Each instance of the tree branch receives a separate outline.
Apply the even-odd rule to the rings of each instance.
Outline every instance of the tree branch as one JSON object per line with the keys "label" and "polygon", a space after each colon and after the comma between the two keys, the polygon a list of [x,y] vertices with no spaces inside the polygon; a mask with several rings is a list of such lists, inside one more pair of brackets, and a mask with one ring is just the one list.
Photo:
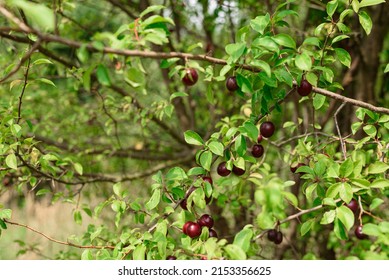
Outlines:
{"label": "tree branch", "polygon": [[[55,42],[75,48],[80,48],[84,46],[91,52],[100,52],[108,54],[115,54],[128,57],[139,57],[160,59],[179,58],[186,60],[193,60],[206,61],[213,64],[223,65],[227,65],[227,61],[225,60],[212,57],[205,55],[201,55],[188,53],[172,52],[167,53],[163,52],[133,50],[117,49],[109,47],[100,48],[98,49],[90,43],[86,45],[83,43],[53,35],[41,32],[30,27],[21,21],[2,5],[0,5],[0,12],[7,18],[16,24],[22,32],[29,34],[34,34],[39,37],[42,41]],[[389,108],[377,107],[371,104],[361,101],[346,97],[324,89],[314,87],[312,91],[334,99],[356,106],[368,109],[375,112],[389,115]],[[234,67],[247,70],[254,72],[260,72],[262,69],[246,64],[239,64]],[[298,86],[296,82],[293,82],[294,86]]]}
{"label": "tree branch", "polygon": [[82,249],[115,249],[115,246],[108,245],[106,246],[85,245],[78,245],[67,241],[63,241],[57,240],[33,228],[27,225],[19,223],[4,219],[3,221],[8,224],[26,228],[27,229],[38,234],[51,241],[58,244],[65,245]]}

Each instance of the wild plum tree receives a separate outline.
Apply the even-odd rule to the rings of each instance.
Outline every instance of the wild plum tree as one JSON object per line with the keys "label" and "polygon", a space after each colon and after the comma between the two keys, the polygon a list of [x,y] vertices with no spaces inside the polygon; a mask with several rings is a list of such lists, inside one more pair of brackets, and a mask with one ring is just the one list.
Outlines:
{"label": "wild plum tree", "polygon": [[[83,235],[60,241],[17,220],[19,207],[11,201],[1,203],[0,218],[1,234],[7,234],[9,226],[24,227],[64,246],[69,251],[52,257],[92,259],[300,259],[389,259],[388,221],[389,185],[388,173],[389,141],[388,76],[388,56],[383,51],[380,59],[364,60],[363,40],[374,40],[374,49],[379,52],[389,43],[388,29],[374,29],[375,20],[389,21],[379,10],[389,11],[388,4],[382,0],[336,0],[323,2],[299,1],[243,1],[200,1],[196,3],[167,1],[164,7],[157,1],[85,1],[42,1],[38,3],[10,0],[0,6],[1,63],[3,72],[0,78],[1,110],[1,143],[0,170],[3,180],[0,195],[14,191],[25,197],[30,192],[38,198],[48,198],[54,203],[73,203],[73,222],[83,224],[87,215],[93,219]],[[364,70],[374,71],[368,99],[354,95],[357,74]],[[26,243],[21,243],[23,253],[29,248]]]}

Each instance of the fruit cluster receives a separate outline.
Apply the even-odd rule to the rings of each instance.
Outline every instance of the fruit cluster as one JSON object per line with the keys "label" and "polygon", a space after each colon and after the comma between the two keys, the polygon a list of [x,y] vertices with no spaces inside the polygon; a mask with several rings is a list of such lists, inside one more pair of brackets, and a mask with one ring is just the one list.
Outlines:
{"label": "fruit cluster", "polygon": [[197,238],[195,237],[201,236],[200,235],[202,231],[202,227],[207,227],[209,230],[209,237],[215,237],[217,238],[218,236],[215,230],[213,229],[212,228],[214,224],[214,220],[213,219],[210,215],[206,214],[204,214],[196,221],[198,222],[189,221],[185,223],[182,229],[183,233],[188,236],[192,238]]}
{"label": "fruit cluster", "polygon": [[281,231],[275,229],[271,229],[267,232],[267,236],[268,240],[273,242],[278,245],[278,244],[282,243],[283,237],[283,235]]}

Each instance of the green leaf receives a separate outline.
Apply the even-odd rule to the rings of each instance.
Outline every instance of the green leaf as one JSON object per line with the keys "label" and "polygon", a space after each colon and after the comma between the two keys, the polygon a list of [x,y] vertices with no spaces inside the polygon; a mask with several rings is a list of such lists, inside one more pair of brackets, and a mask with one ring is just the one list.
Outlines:
{"label": "green leaf", "polygon": [[185,141],[189,144],[195,145],[199,145],[200,146],[204,144],[204,142],[200,135],[193,131],[189,130],[186,130],[184,134]]}
{"label": "green leaf", "polygon": [[341,48],[334,48],[335,52],[337,56],[337,57],[342,64],[349,68],[350,68],[351,64],[351,57],[349,53],[345,50]]}
{"label": "green leaf", "polygon": [[245,53],[246,49],[246,43],[238,43],[234,44],[228,44],[225,48],[227,54],[231,56],[232,62],[235,62]]}
{"label": "green leaf", "polygon": [[147,248],[146,245],[142,244],[138,245],[135,249],[133,253],[133,260],[145,260],[145,253]]}
{"label": "green leaf", "polygon": [[210,151],[206,151],[202,153],[200,157],[200,164],[205,170],[210,171],[212,162],[212,153]]}
{"label": "green leaf", "polygon": [[389,71],[389,63],[388,63],[385,68],[384,73],[388,73]]}
{"label": "green leaf", "polygon": [[335,44],[335,43],[345,39],[350,38],[348,35],[338,35],[340,36],[336,36],[332,41],[331,44]]}
{"label": "green leaf", "polygon": [[349,208],[344,205],[342,205],[336,209],[336,216],[342,223],[345,227],[348,232],[352,227],[354,224],[354,214]]}
{"label": "green leaf", "polygon": [[316,111],[317,110],[318,110],[325,104],[326,98],[324,95],[319,94],[315,94],[314,98],[313,99],[313,105]]}
{"label": "green leaf", "polygon": [[278,44],[285,47],[289,48],[296,49],[296,43],[292,37],[290,35],[281,33],[272,37],[273,40]]}
{"label": "green leaf", "polygon": [[351,175],[353,171],[354,167],[354,166],[353,162],[351,158],[347,158],[341,165],[339,171],[339,177],[344,178],[345,178]]}
{"label": "green leaf", "polygon": [[369,223],[367,223],[363,225],[363,234],[366,234],[372,236],[377,236],[381,235],[380,227],[375,224]]}
{"label": "green leaf", "polygon": [[38,4],[22,0],[14,0],[10,2],[17,7],[23,10],[27,17],[30,22],[38,26],[46,31],[50,31],[54,30],[55,24],[54,11],[42,4]]}
{"label": "green leaf", "polygon": [[370,34],[372,29],[373,23],[369,15],[364,11],[360,11],[358,14],[359,21],[361,25],[365,31],[368,36]]}
{"label": "green leaf", "polygon": [[48,193],[50,193],[52,192],[48,189],[40,189],[36,194],[36,196],[42,196]]}
{"label": "green leaf", "polygon": [[166,180],[171,181],[179,181],[187,179],[188,177],[183,169],[179,167],[173,167],[167,172],[166,176]]}
{"label": "green leaf", "polygon": [[246,152],[247,148],[247,145],[245,137],[242,134],[238,136],[235,142],[235,149],[236,151],[239,156],[243,156]]}
{"label": "green leaf", "polygon": [[262,60],[255,60],[250,63],[250,64],[256,67],[258,67],[265,71],[266,75],[269,77],[271,77],[271,69],[270,65],[266,62]]}
{"label": "green leaf", "polygon": [[85,250],[84,251],[81,256],[81,260],[93,260],[93,256],[91,250],[87,249]]}
{"label": "green leaf", "polygon": [[208,146],[211,152],[217,155],[222,156],[224,155],[224,148],[223,144],[217,141],[213,141],[209,143]]}
{"label": "green leaf", "polygon": [[4,210],[0,210],[0,219],[11,219],[12,215],[12,210],[10,209],[2,209]]}
{"label": "green leaf", "polygon": [[368,135],[372,138],[374,138],[376,136],[377,132],[377,128],[373,125],[365,125],[363,128],[363,129],[367,135]]}
{"label": "green leaf", "polygon": [[297,198],[293,193],[289,192],[283,192],[280,194],[282,194],[284,198],[290,202],[294,207],[297,207],[298,205],[298,200]]}
{"label": "green leaf", "polygon": [[300,232],[301,236],[303,236],[308,233],[314,224],[315,223],[315,219],[313,218],[311,219],[310,219],[305,222],[301,225]]}
{"label": "green leaf", "polygon": [[332,223],[335,219],[336,215],[336,211],[334,210],[330,210],[324,213],[322,218],[320,222],[320,224],[328,224]]}
{"label": "green leaf", "polygon": [[334,222],[334,230],[336,237],[342,240],[347,240],[348,237],[347,232],[344,227],[341,221],[337,218],[336,218]]}
{"label": "green leaf", "polygon": [[176,92],[171,95],[169,101],[170,99],[170,103],[174,98],[181,97],[187,97],[188,95],[187,93],[183,92]]}
{"label": "green leaf", "polygon": [[243,250],[243,249],[236,245],[232,244],[227,244],[224,249],[227,253],[229,256],[231,260],[246,260],[247,258],[246,254]]}
{"label": "green leaf", "polygon": [[252,229],[246,228],[245,228],[236,234],[234,239],[233,244],[239,246],[246,254],[248,250],[249,250],[251,241],[252,236],[253,238],[253,233]]}
{"label": "green leaf", "polygon": [[379,188],[383,189],[385,188],[389,188],[389,180],[385,179],[376,179],[376,180],[372,182],[369,186],[371,188]]}
{"label": "green leaf", "polygon": [[44,78],[37,78],[36,81],[39,81],[46,84],[50,85],[54,87],[56,87],[56,85],[51,80]]}
{"label": "green leaf", "polygon": [[312,62],[311,58],[308,54],[304,52],[304,53],[296,55],[295,62],[296,66],[300,69],[304,71],[310,71],[312,66]]}
{"label": "green leaf", "polygon": [[378,161],[374,163],[370,165],[369,165],[368,169],[368,173],[371,174],[379,174],[383,173],[389,169],[389,164],[382,162]]}
{"label": "green leaf", "polygon": [[246,121],[241,128],[243,128],[239,131],[244,134],[248,136],[253,142],[257,142],[259,132],[257,126],[255,125],[250,121]]}
{"label": "green leaf", "polygon": [[161,190],[159,189],[155,189],[152,195],[149,200],[145,205],[146,209],[150,211],[151,210],[155,208],[159,204],[161,197]]}
{"label": "green leaf", "polygon": [[141,18],[145,15],[149,13],[155,12],[165,8],[165,6],[161,5],[154,5],[147,7],[145,10],[140,13],[139,18]]}
{"label": "green leaf", "polygon": [[384,200],[383,200],[379,198],[374,198],[371,203],[370,202],[369,208],[371,211],[375,209],[380,206],[380,205],[384,203]]}
{"label": "green leaf", "polygon": [[17,170],[18,166],[17,165],[17,161],[16,157],[14,153],[12,153],[8,155],[5,160],[7,166],[10,168]]}
{"label": "green leaf", "polygon": [[204,168],[200,167],[196,166],[198,167],[194,167],[190,169],[187,173],[188,176],[193,176],[202,175],[206,174],[206,170],[205,172]]}
{"label": "green leaf", "polygon": [[77,224],[81,225],[82,223],[82,216],[80,211],[78,210],[76,210],[73,215],[74,220],[76,223]]}
{"label": "green leaf", "polygon": [[254,19],[250,21],[250,25],[252,29],[260,33],[260,34],[264,34],[265,29],[266,29],[270,22],[270,14],[268,13],[264,16],[258,16]]}
{"label": "green leaf", "polygon": [[[0,221],[0,227],[1,228],[5,230],[7,229],[7,225],[1,218]],[[0,229],[0,233],[1,233],[1,229]]]}
{"label": "green leaf", "polygon": [[[383,3],[385,3],[385,0],[362,0],[359,4],[359,8],[370,6],[377,5]],[[354,0],[353,2],[355,2]]]}
{"label": "green leaf", "polygon": [[83,168],[81,164],[79,163],[75,163],[73,164],[74,168],[79,175],[83,175]]}
{"label": "green leaf", "polygon": [[48,64],[52,64],[54,63],[49,60],[50,59],[39,58],[41,59],[37,59],[31,64],[33,65]]}
{"label": "green leaf", "polygon": [[96,71],[97,79],[99,82],[101,84],[105,86],[110,86],[111,84],[111,83],[107,68],[104,65],[100,64],[99,64]]}
{"label": "green leaf", "polygon": [[352,186],[347,183],[341,183],[339,187],[339,195],[342,200],[347,203],[349,203],[351,200],[353,196]]}
{"label": "green leaf", "polygon": [[338,6],[338,0],[334,0],[329,2],[328,1],[326,8],[327,14],[331,17],[332,17],[336,10]]}

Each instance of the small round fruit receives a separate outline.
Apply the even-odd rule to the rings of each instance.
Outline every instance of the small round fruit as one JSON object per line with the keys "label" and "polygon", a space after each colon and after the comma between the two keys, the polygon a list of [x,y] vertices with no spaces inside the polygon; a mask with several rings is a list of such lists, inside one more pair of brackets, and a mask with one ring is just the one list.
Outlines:
{"label": "small round fruit", "polygon": [[186,198],[182,200],[180,204],[181,208],[185,210],[188,210],[187,205],[187,199]]}
{"label": "small round fruit", "polygon": [[186,229],[187,235],[192,238],[196,238],[196,237],[200,236],[201,232],[201,226],[197,223],[192,222],[191,225],[190,223]]}
{"label": "small round fruit", "polygon": [[187,232],[189,225],[193,224],[195,223],[191,221],[187,221],[189,222],[186,222],[183,226],[182,230],[185,235],[188,235],[188,230]]}
{"label": "small round fruit", "polygon": [[211,184],[212,186],[213,182],[213,181],[211,177],[209,176],[203,176],[202,179],[207,182]]}
{"label": "small round fruit", "polygon": [[356,213],[359,207],[358,202],[354,199],[353,199],[347,204],[346,205],[351,211],[355,213],[355,211]]}
{"label": "small round fruit", "polygon": [[204,214],[199,218],[198,223],[201,227],[205,227],[212,228],[214,224],[214,220],[213,219],[210,215],[206,214]]}
{"label": "small round fruit", "polygon": [[272,229],[267,232],[267,236],[268,240],[274,242],[276,238],[277,234],[277,231],[274,229]]}
{"label": "small round fruit", "polygon": [[259,143],[263,140],[263,136],[260,134],[259,134],[257,139],[257,143]]}
{"label": "small round fruit", "polygon": [[363,239],[367,239],[368,237],[367,235],[363,233],[363,227],[364,226],[360,225],[356,227],[355,230],[355,235],[358,239],[363,240]]}
{"label": "small round fruit", "polygon": [[273,123],[269,121],[266,121],[262,123],[260,127],[260,134],[264,137],[268,138],[272,136],[273,135],[275,131],[275,127]]}
{"label": "small round fruit", "polygon": [[297,87],[297,92],[298,92],[300,96],[307,96],[311,93],[312,89],[312,86],[307,80],[303,79],[300,84],[301,85]]}
{"label": "small round fruit", "polygon": [[215,230],[211,229],[209,229],[209,237],[213,237],[218,238],[217,232]]}
{"label": "small round fruit", "polygon": [[202,260],[208,260],[206,256],[202,256],[201,259]]}
{"label": "small round fruit", "polygon": [[192,68],[189,68],[185,70],[185,74],[183,78],[182,77],[182,81],[185,85],[190,86],[194,85],[198,80],[198,75],[196,69]]}
{"label": "small round fruit", "polygon": [[178,258],[174,256],[169,255],[171,256],[167,256],[166,260],[175,260]]}
{"label": "small round fruit", "polygon": [[282,243],[283,237],[283,235],[281,231],[277,231],[274,241],[274,243],[278,245],[278,244]]}
{"label": "small round fruit", "polygon": [[217,172],[220,176],[224,177],[228,176],[231,172],[231,171],[227,169],[226,164],[226,162],[222,162],[218,165],[217,170]]}
{"label": "small round fruit", "polygon": [[239,176],[243,175],[245,172],[245,170],[237,167],[235,166],[234,165],[232,171],[235,175]]}
{"label": "small round fruit", "polygon": [[263,155],[264,151],[264,149],[262,145],[256,144],[257,145],[253,145],[252,150],[252,155],[257,158],[261,157]]}
{"label": "small round fruit", "polygon": [[226,86],[229,91],[236,91],[239,87],[237,83],[236,78],[235,76],[230,76],[232,77],[227,78],[226,82]]}

